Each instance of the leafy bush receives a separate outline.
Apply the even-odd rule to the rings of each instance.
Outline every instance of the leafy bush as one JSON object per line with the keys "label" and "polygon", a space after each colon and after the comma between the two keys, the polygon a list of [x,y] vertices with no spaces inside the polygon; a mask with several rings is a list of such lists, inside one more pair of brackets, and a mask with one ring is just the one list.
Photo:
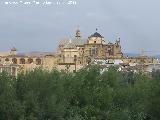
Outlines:
{"label": "leafy bush", "polygon": [[117,68],[111,67],[108,71],[100,72],[101,68],[98,66],[89,66],[80,70],[75,73],[69,73],[61,72],[56,70],[48,71],[40,69],[35,70],[24,74],[23,73],[19,74],[17,78],[12,77],[4,72],[0,74],[0,120],[159,120],[160,116],[160,71],[155,71],[150,75],[139,74],[131,72],[123,72],[117,71]]}

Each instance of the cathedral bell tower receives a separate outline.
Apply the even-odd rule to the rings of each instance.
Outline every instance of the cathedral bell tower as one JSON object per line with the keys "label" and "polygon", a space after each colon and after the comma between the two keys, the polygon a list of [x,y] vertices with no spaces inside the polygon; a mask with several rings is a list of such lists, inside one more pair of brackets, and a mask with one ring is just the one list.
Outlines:
{"label": "cathedral bell tower", "polygon": [[120,43],[120,36],[117,32],[116,39],[116,43],[119,47]]}
{"label": "cathedral bell tower", "polygon": [[79,29],[76,30],[76,35],[74,36],[78,39],[81,38],[81,34]]}
{"label": "cathedral bell tower", "polygon": [[17,55],[17,50],[14,46],[10,51],[10,55],[14,56]]}

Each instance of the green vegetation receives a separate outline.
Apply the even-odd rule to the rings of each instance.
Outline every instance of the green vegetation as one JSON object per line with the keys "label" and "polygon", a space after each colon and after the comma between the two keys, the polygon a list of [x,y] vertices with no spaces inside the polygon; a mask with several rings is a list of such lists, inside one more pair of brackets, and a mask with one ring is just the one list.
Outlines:
{"label": "green vegetation", "polygon": [[16,78],[10,76],[4,72],[0,74],[0,120],[160,120],[160,71],[154,71],[151,75],[137,74],[130,72],[120,72],[116,70],[116,68],[112,67],[107,71],[100,73],[100,68],[97,66],[90,66],[75,73],[70,73],[60,72],[56,70],[53,70],[50,72],[40,69],[30,72],[24,75],[23,73]]}

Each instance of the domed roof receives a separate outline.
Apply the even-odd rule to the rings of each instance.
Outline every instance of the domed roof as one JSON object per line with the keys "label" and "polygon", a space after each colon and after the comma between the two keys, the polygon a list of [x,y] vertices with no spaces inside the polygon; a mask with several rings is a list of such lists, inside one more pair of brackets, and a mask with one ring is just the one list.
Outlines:
{"label": "domed roof", "polygon": [[69,38],[66,38],[62,39],[59,43],[59,45],[67,45],[65,44],[69,43]]}
{"label": "domed roof", "polygon": [[75,44],[71,43],[69,43],[65,45],[64,48],[72,49],[76,48]]}
{"label": "domed roof", "polygon": [[[74,38],[70,41],[70,39],[68,38],[63,39],[59,42],[59,45],[63,45],[65,47],[65,46],[68,46],[68,43],[70,46],[73,46],[74,45],[74,46],[77,46],[77,45],[84,45],[86,43],[86,39],[81,39],[81,38],[79,38],[77,39],[77,38]],[[70,42],[71,42],[71,43]],[[69,43],[70,43],[70,44]],[[72,44],[72,45],[71,45]]]}
{"label": "domed roof", "polygon": [[18,50],[14,47],[10,50],[12,51],[16,51]]}
{"label": "domed roof", "polygon": [[71,38],[70,40],[64,47],[64,48],[71,49],[75,49],[76,47],[76,46],[73,42],[72,44]]}
{"label": "domed roof", "polygon": [[103,37],[100,33],[96,32],[89,37],[98,37],[103,38]]}
{"label": "domed roof", "polygon": [[84,39],[78,38],[80,39],[75,38],[73,40],[72,38],[72,43],[74,43],[76,45],[83,45],[87,42],[86,39]]}

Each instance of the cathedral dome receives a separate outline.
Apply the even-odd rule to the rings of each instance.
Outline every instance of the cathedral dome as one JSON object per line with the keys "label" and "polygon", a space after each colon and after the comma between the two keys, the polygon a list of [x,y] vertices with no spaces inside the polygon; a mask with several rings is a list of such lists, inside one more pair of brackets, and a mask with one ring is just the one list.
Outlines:
{"label": "cathedral dome", "polygon": [[75,44],[71,43],[69,43],[65,45],[64,48],[71,49],[75,49],[76,48]]}
{"label": "cathedral dome", "polygon": [[103,37],[100,33],[96,32],[89,37],[98,37],[103,38]]}
{"label": "cathedral dome", "polygon": [[72,44],[71,38],[70,40],[64,47],[64,48],[71,49],[75,49],[76,47],[76,46],[73,42]]}
{"label": "cathedral dome", "polygon": [[65,44],[69,43],[69,38],[63,38],[59,43],[59,45],[67,45]]}

